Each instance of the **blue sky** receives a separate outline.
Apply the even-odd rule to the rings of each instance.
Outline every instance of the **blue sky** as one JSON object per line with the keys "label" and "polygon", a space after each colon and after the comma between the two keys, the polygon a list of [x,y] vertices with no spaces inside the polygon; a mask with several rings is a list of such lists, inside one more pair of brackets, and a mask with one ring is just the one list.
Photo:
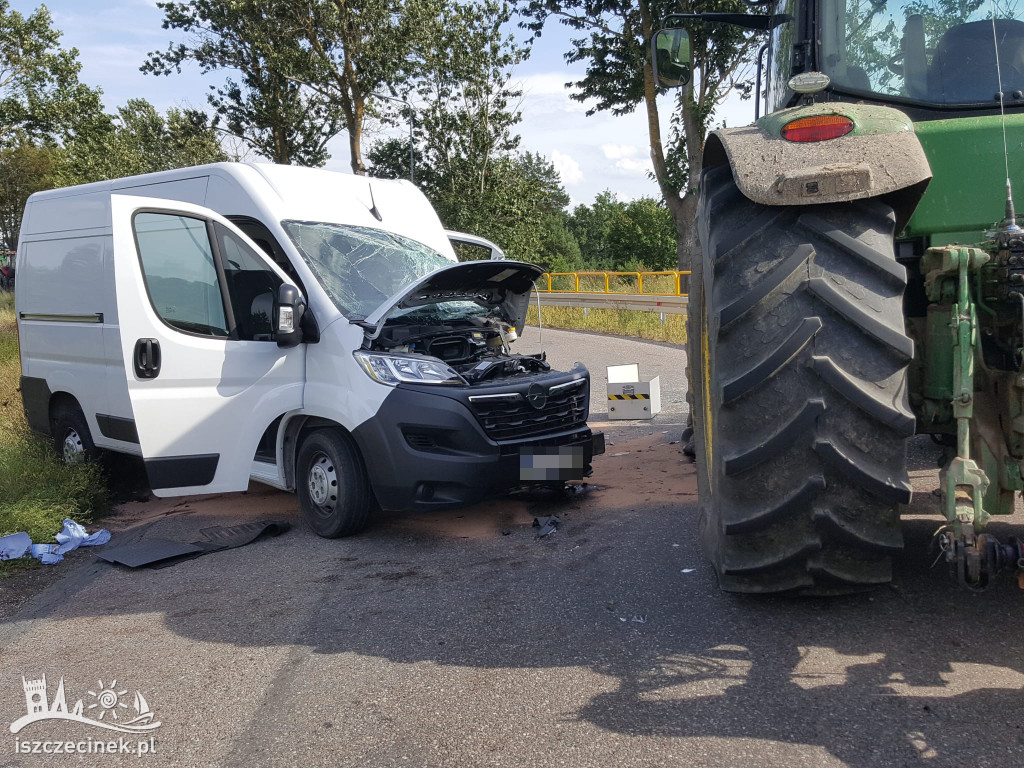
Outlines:
{"label": "blue sky", "polygon": [[[549,24],[529,59],[517,67],[513,76],[524,88],[520,129],[523,149],[542,153],[553,161],[573,202],[590,203],[596,194],[608,188],[624,199],[659,195],[657,187],[646,175],[650,167],[646,119],[642,111],[618,118],[605,113],[586,117],[587,105],[570,100],[564,84],[583,75],[583,65],[567,65],[562,55],[569,49],[571,32],[560,25]],[[103,89],[105,105],[109,111],[133,97],[143,96],[160,109],[182,104],[205,109],[208,88],[223,81],[223,72],[202,76],[195,67],[168,77],[145,75],[138,70],[148,52],[166,47],[179,34],[161,28],[163,13],[153,0],[109,0],[103,3],[86,0],[51,0],[46,3],[63,35],[63,46],[79,48],[83,82]],[[348,170],[347,138],[341,134],[329,146],[332,156],[326,167],[338,170]],[[731,126],[747,123],[752,119],[752,102],[728,104],[724,114]],[[27,14],[39,6],[38,0],[11,0],[13,8]],[[668,136],[668,99],[661,109],[664,135]],[[363,151],[373,142],[375,127],[369,125]],[[518,30],[517,37],[525,36],[525,31]]]}

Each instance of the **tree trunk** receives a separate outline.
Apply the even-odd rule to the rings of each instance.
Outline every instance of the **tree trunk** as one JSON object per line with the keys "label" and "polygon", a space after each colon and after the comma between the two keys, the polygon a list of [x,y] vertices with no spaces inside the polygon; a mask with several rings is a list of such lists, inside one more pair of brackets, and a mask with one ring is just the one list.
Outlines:
{"label": "tree trunk", "polygon": [[272,128],[273,152],[273,159],[274,163],[283,164],[290,164],[291,160],[285,127],[279,125]]}
{"label": "tree trunk", "polygon": [[348,133],[352,172],[357,175],[366,175],[366,168],[363,160],[361,148],[361,139],[363,128],[363,107],[362,103],[357,103],[349,122],[349,128]]}
{"label": "tree trunk", "polygon": [[[682,198],[671,182],[667,168],[661,134],[659,114],[656,99],[657,93],[650,53],[646,51],[643,70],[644,94],[652,161],[656,178],[664,201],[671,214],[676,228],[678,269],[687,271],[690,267],[690,256],[693,250],[696,200],[692,191]],[[654,30],[648,3],[644,1],[640,4],[643,39],[648,40],[653,36]],[[690,131],[684,115],[684,124],[688,138]]]}

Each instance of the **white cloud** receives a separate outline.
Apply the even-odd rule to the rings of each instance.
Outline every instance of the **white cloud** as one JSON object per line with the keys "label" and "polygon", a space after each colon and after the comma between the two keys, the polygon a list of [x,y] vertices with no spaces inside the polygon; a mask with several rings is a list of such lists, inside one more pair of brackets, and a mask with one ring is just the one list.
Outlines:
{"label": "white cloud", "polygon": [[641,174],[645,175],[654,169],[650,159],[635,145],[607,143],[601,145],[601,150],[605,158],[614,161],[613,167],[625,175]]}
{"label": "white cloud", "polygon": [[567,88],[566,84],[583,76],[564,72],[552,72],[528,75],[521,78],[516,82],[526,95],[567,95],[575,89]]}
{"label": "white cloud", "polygon": [[579,163],[571,156],[554,149],[551,153],[551,161],[560,176],[562,183],[568,186],[574,185],[580,183],[583,179],[583,175]]}
{"label": "white cloud", "polygon": [[529,114],[536,118],[550,116],[556,119],[564,119],[568,115],[577,115],[582,117],[587,108],[586,104],[572,99],[571,95],[577,89],[566,87],[566,84],[581,76],[566,72],[530,74],[512,83],[523,91],[520,107],[524,114]]}
{"label": "white cloud", "polygon": [[612,160],[619,160],[625,158],[631,158],[636,156],[639,152],[638,148],[634,145],[616,144],[602,144],[601,149],[605,158]]}
{"label": "white cloud", "polygon": [[632,158],[622,158],[615,162],[615,167],[628,173],[637,173],[646,174],[653,171],[653,164],[649,158],[642,159]]}

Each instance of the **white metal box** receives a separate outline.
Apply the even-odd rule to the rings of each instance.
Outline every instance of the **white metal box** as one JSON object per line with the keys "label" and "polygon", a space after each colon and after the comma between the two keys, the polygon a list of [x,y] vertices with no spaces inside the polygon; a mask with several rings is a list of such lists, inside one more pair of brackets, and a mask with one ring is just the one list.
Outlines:
{"label": "white metal box", "polygon": [[660,382],[659,376],[649,380],[641,380],[638,364],[607,366],[607,386],[608,416],[610,420],[651,419],[661,411]]}

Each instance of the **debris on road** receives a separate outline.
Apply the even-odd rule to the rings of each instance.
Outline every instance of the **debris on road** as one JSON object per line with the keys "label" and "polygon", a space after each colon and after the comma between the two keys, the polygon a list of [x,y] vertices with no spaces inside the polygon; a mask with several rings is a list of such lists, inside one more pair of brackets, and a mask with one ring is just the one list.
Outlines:
{"label": "debris on road", "polygon": [[281,521],[262,521],[233,526],[213,526],[199,530],[205,538],[191,543],[178,542],[160,538],[144,539],[105,549],[97,556],[108,562],[134,568],[145,566],[167,567],[185,560],[211,553],[242,546],[253,542],[263,536],[278,536],[291,528],[290,523]]}
{"label": "debris on road", "polygon": [[561,524],[561,519],[557,516],[552,515],[534,518],[533,527],[541,528],[536,535],[536,538],[543,538],[558,530]]}
{"label": "debris on road", "polygon": [[694,568],[683,568],[685,569],[681,569],[681,572],[685,574],[691,573],[696,571],[696,569]]}
{"label": "debris on road", "polygon": [[27,533],[21,532],[0,537],[0,561],[17,559],[25,555],[32,545],[31,540]]}
{"label": "debris on road", "polygon": [[27,533],[22,532],[0,537],[0,560],[8,560],[23,557],[27,553],[36,558],[43,564],[55,564],[62,561],[65,554],[82,546],[99,546],[107,543],[110,539],[109,531],[102,529],[90,535],[81,525],[70,519],[64,519],[62,530],[55,535],[56,543],[41,543],[33,544]]}

